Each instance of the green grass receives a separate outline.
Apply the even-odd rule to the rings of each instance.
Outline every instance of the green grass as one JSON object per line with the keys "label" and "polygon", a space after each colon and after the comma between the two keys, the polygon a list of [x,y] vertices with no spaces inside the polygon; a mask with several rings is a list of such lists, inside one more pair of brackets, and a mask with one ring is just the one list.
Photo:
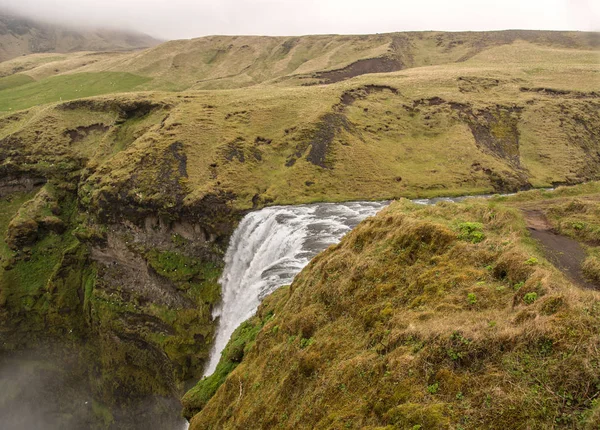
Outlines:
{"label": "green grass", "polygon": [[35,81],[34,79],[27,75],[19,74],[11,75],[0,79],[0,91],[2,91],[13,88],[28,84]]}
{"label": "green grass", "polygon": [[142,84],[147,83],[151,79],[127,73],[107,72],[100,72],[96,73],[81,73],[52,77],[36,82],[0,90],[0,111],[16,111],[28,108],[33,106],[46,104],[109,93],[127,92]]}

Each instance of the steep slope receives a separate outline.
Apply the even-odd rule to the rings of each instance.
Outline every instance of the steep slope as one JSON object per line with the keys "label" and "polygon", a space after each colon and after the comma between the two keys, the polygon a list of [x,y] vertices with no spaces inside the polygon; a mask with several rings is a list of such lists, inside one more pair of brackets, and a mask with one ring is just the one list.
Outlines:
{"label": "steep slope", "polygon": [[[197,412],[190,429],[276,428],[295,429],[405,429],[500,428],[509,423],[512,428],[570,428],[595,429],[599,421],[600,370],[599,365],[600,293],[576,287],[543,258],[528,234],[519,211],[504,205],[516,203],[499,198],[490,202],[441,203],[428,208],[402,200],[362,223],[341,242],[315,258],[290,286],[279,291],[266,300],[256,317],[241,326],[221,358],[232,372],[210,400],[202,396],[204,381],[184,399],[189,412]],[[561,189],[556,193],[526,193],[514,200],[564,209],[573,216],[585,213],[576,199],[563,197],[579,193],[595,193],[586,198],[598,201],[598,183],[578,190]]]}
{"label": "steep slope", "polygon": [[160,42],[149,36],[131,32],[112,30],[84,30],[40,22],[5,11],[0,10],[0,62],[24,55],[39,53],[65,53],[79,51],[124,51],[152,47]]}

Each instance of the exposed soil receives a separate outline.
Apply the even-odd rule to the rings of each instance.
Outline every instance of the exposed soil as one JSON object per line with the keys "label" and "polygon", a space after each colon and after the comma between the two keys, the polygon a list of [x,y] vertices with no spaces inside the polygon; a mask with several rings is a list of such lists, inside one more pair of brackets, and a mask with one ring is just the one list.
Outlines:
{"label": "exposed soil", "polygon": [[531,88],[529,87],[521,87],[520,90],[522,92],[529,92],[536,93],[548,96],[552,96],[569,97],[578,99],[591,98],[600,98],[600,93],[596,92],[585,92],[565,90],[556,89],[540,87]]}
{"label": "exposed soil", "polygon": [[508,106],[498,105],[481,109],[475,109],[472,104],[448,101],[438,97],[432,97],[415,100],[409,105],[403,105],[411,116],[432,107],[449,108],[458,120],[466,124],[470,129],[477,146],[482,152],[487,153],[503,161],[508,165],[506,169],[490,169],[479,163],[474,163],[471,168],[476,172],[480,171],[486,174],[496,193],[506,193],[531,189],[533,185],[529,184],[527,171],[522,168],[520,157],[520,137],[519,128],[520,116],[523,108],[518,106]]}
{"label": "exposed soil", "polygon": [[262,152],[256,146],[262,143],[271,142],[271,140],[260,140],[259,136],[255,141],[255,146],[247,145],[244,138],[240,137],[227,144],[221,151],[222,154],[225,159],[230,162],[236,159],[241,163],[243,163],[248,159],[253,159],[257,161],[262,161]]}
{"label": "exposed soil", "polygon": [[508,162],[517,169],[520,169],[519,138],[520,140],[518,125],[522,108],[514,106],[504,106],[498,105],[494,108],[474,110],[469,106],[457,103],[450,104],[458,113],[460,118],[467,123],[471,130],[477,145],[483,150],[491,153]]}
{"label": "exposed soil", "polygon": [[94,132],[104,133],[108,131],[110,127],[106,125],[101,123],[97,123],[89,126],[81,126],[74,129],[65,131],[65,135],[69,135],[72,144],[83,140],[90,134]]}
{"label": "exposed soil", "polygon": [[154,111],[161,109],[168,109],[172,107],[169,103],[159,102],[157,103],[145,100],[113,100],[80,99],[62,103],[58,108],[67,111],[81,109],[96,112],[116,111],[119,115],[118,124],[134,118],[141,118],[149,114]]}
{"label": "exposed soil", "polygon": [[339,111],[343,111],[346,106],[352,105],[355,101],[361,99],[365,99],[369,95],[373,93],[386,91],[390,91],[393,95],[398,95],[399,91],[395,88],[390,86],[384,85],[366,85],[361,87],[350,90],[344,92],[340,98],[340,103],[333,108]]}
{"label": "exposed soil", "polygon": [[553,230],[543,211],[534,209],[524,209],[523,211],[527,225],[532,237],[541,243],[546,257],[553,264],[573,282],[582,287],[592,289],[599,289],[599,286],[589,281],[583,276],[582,265],[586,257],[585,251],[578,242],[568,237],[556,234]]}
{"label": "exposed soil", "polygon": [[457,79],[458,83],[459,91],[465,93],[485,91],[500,85],[501,81],[497,79],[469,76],[471,77],[460,77]]}
{"label": "exposed soil", "polygon": [[168,280],[158,275],[147,265],[143,259],[129,250],[124,242],[113,234],[109,234],[105,248],[92,248],[92,259],[98,263],[102,282],[98,282],[97,288],[101,288],[105,285],[119,285],[125,293],[135,294],[145,303],[155,303],[175,308],[191,308],[194,304],[176,289]]}
{"label": "exposed soil", "polygon": [[378,58],[374,58],[359,60],[341,69],[315,73],[314,78],[320,79],[322,84],[329,84],[338,82],[358,76],[373,73],[387,73],[401,70],[405,67],[399,60],[386,57],[380,57]]}
{"label": "exposed soil", "polygon": [[15,176],[9,175],[0,180],[0,198],[6,197],[14,193],[21,192],[19,193],[30,192],[46,183],[46,179],[42,177]]}
{"label": "exposed soil", "polygon": [[302,142],[296,148],[296,152],[287,159],[286,166],[289,167],[293,166],[297,160],[303,156],[309,147],[311,147],[305,159],[313,164],[320,167],[329,169],[333,168],[332,162],[326,158],[330,153],[332,144],[337,134],[343,130],[350,130],[351,126],[348,121],[345,115],[338,113],[329,113],[322,116],[315,129],[309,132],[301,138]]}

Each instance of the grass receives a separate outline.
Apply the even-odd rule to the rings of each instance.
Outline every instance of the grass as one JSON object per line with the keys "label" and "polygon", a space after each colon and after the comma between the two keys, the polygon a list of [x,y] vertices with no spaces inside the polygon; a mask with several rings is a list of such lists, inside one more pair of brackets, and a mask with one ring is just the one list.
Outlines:
{"label": "grass", "polygon": [[21,74],[14,74],[16,75],[11,75],[0,79],[0,91],[17,87],[30,83],[35,80],[27,75]]}
{"label": "grass", "polygon": [[[22,206],[24,204],[32,199],[35,193],[20,193],[9,198],[0,200],[0,233],[4,239],[6,235],[8,228],[10,222]],[[0,254],[4,260],[12,256],[13,252],[8,246],[5,241],[0,241]]]}
{"label": "grass", "polygon": [[0,83],[0,111],[16,111],[29,108],[33,106],[46,104],[109,93],[114,93],[130,91],[136,87],[149,81],[151,79],[126,73],[108,72],[100,72],[98,73],[84,73],[51,77],[37,82],[29,83],[23,82],[23,77],[17,80],[13,77],[2,78],[6,80],[10,78],[14,82],[5,84],[1,89],[2,83]]}
{"label": "grass", "polygon": [[[74,53],[51,61],[53,57],[30,56],[10,61],[10,66],[18,70],[26,70],[36,79],[64,73],[99,72],[127,72],[142,76],[152,77],[153,81],[146,83],[145,89],[177,91],[189,89],[224,89],[243,88],[254,85],[297,85],[318,83],[317,73],[341,69],[360,60],[385,57],[399,61],[404,69],[446,65],[467,60],[468,65],[525,65],[530,74],[545,75],[543,71],[565,65],[590,67],[598,62],[594,53],[593,34],[572,32],[506,31],[483,33],[479,32],[461,33],[417,32],[354,36],[342,35],[328,35],[293,37],[213,36],[187,40],[171,41],[141,52],[96,54]],[[577,85],[589,85],[582,76]]]}
{"label": "grass", "polygon": [[[402,200],[362,223],[339,243],[315,258],[296,278],[290,288],[277,294],[277,310],[257,335],[254,345],[245,350],[243,358],[208,402],[204,400],[190,428],[327,428],[496,428],[510,421],[513,427],[593,429],[599,414],[597,398],[600,392],[596,345],[599,326],[600,298],[597,292],[578,289],[547,262],[529,239],[521,215],[507,204],[472,200],[459,204],[441,203],[432,207],[424,207]],[[457,224],[477,227],[468,231],[482,231],[486,236],[479,241],[461,240],[454,229]]]}
{"label": "grass", "polygon": [[[416,58],[410,68],[394,73],[359,76],[349,81],[323,86],[298,87],[296,80],[271,82],[269,76],[252,77],[253,87],[218,91],[153,92],[103,96],[75,110],[50,107],[32,109],[18,121],[9,119],[0,131],[28,142],[16,159],[32,153],[28,159],[49,164],[80,159],[90,167],[90,202],[97,202],[102,194],[116,192],[154,202],[168,212],[176,205],[194,206],[212,194],[235,195],[234,207],[243,210],[257,205],[452,195],[513,191],[525,187],[549,187],[556,183],[573,183],[596,179],[598,159],[588,154],[594,143],[593,131],[600,122],[593,95],[576,96],[579,92],[592,90],[596,52],[574,33],[522,33],[523,40],[512,43],[514,33],[493,33],[480,45],[481,34],[411,34],[417,50],[431,59],[429,67]],[[220,72],[245,69],[247,57],[236,52],[255,46],[256,72],[291,73],[289,69],[274,67],[290,55],[305,55],[310,59],[303,72],[328,70],[375,53],[390,40],[390,34],[365,38],[317,36],[296,41],[284,38],[211,38],[172,42],[141,53],[102,56],[97,63],[79,67],[83,54],[75,54],[70,72],[4,91],[0,109],[9,109],[12,100],[22,107],[58,98],[63,91],[73,97],[83,97],[81,85],[95,93],[151,88],[168,90],[175,81],[184,89],[195,72],[207,77],[197,88],[210,88],[210,81],[220,88],[230,88],[223,82],[242,82],[246,77],[223,77]],[[163,160],[173,142],[181,142],[186,164],[185,176],[178,180],[183,198],[180,204],[154,185],[163,183],[162,170],[148,159]],[[123,105],[160,102],[166,107],[153,109],[150,114],[121,121]],[[70,142],[66,132],[101,123],[108,131],[88,133],[82,141]],[[554,96],[520,90],[545,86],[568,92]],[[310,153],[321,151],[325,168],[310,161]],[[476,45],[482,48],[465,62],[456,62]],[[493,59],[512,54],[518,61],[501,63]],[[330,40],[334,54],[318,47]],[[347,106],[339,101],[353,93]],[[122,76],[122,88],[111,87]],[[135,73],[139,77],[110,73]],[[153,77],[143,84],[141,76]],[[48,92],[37,93],[40,85]],[[177,53],[177,63],[169,66]],[[544,73],[528,73],[537,68]]]}

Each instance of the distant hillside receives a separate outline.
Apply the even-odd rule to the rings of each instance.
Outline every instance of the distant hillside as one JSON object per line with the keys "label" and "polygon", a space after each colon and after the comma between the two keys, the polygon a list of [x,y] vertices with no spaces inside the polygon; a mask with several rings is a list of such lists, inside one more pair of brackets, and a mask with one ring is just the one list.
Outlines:
{"label": "distant hillside", "polygon": [[[127,53],[112,53],[100,56],[77,53],[59,58],[28,57],[16,59],[0,67],[0,76],[26,71],[28,75],[37,80],[59,74],[90,72],[124,72],[151,78],[152,82],[141,88],[149,90],[224,89],[239,88],[260,84],[287,86],[329,84],[365,74],[393,72],[413,68],[465,62],[492,49],[517,43],[528,43],[544,48],[588,51],[600,48],[600,37],[598,33],[512,30],[493,32],[414,32],[368,35],[325,35],[290,37],[237,36],[213,36],[187,40],[170,41],[146,50]],[[510,56],[504,60],[515,62]]]}
{"label": "distant hillside", "polygon": [[488,49],[521,41],[554,48],[588,50],[600,47],[599,33],[536,31],[500,31],[496,32],[411,32],[365,35],[323,35],[292,37],[218,36],[168,42],[146,51],[132,55],[126,60],[119,59],[107,70],[124,71],[154,78],[158,81],[170,81],[186,88],[205,89],[238,88],[262,83],[277,84],[283,83],[301,85],[329,84],[370,73],[386,73],[417,67],[463,62]]}
{"label": "distant hillside", "polygon": [[130,50],[151,47],[156,45],[160,42],[147,35],[132,32],[109,30],[81,30],[40,22],[4,11],[0,11],[0,62],[24,55],[35,53],[64,53],[82,51]]}

